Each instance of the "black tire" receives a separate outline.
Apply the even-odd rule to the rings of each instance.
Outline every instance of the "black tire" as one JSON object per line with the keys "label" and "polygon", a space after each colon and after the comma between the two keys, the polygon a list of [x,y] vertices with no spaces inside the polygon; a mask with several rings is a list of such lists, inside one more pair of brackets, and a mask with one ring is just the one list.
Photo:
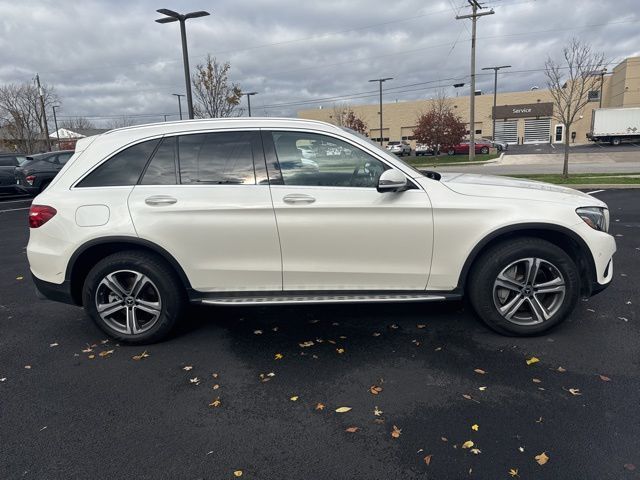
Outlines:
{"label": "black tire", "polygon": [[[183,285],[173,269],[161,258],[153,254],[140,251],[132,250],[115,253],[101,260],[91,270],[85,280],[83,288],[83,303],[85,310],[99,328],[116,340],[132,344],[148,344],[157,342],[167,337],[183,313],[186,303],[186,293]],[[159,314],[152,325],[140,333],[130,333],[117,330],[104,320],[98,312],[98,290],[103,279],[113,272],[131,271],[144,275],[151,281],[151,292],[156,291],[159,305]],[[132,310],[139,307],[125,307],[125,312]],[[140,324],[141,330],[145,328],[145,324]],[[143,311],[140,315],[148,315]]]}
{"label": "black tire", "polygon": [[489,151],[488,147],[482,147],[481,150],[481,154],[488,154],[489,152]]}
{"label": "black tire", "polygon": [[449,149],[447,152],[448,155],[451,156],[455,154],[455,150],[453,149]]}
{"label": "black tire", "polygon": [[[540,239],[528,237],[502,242],[484,251],[474,263],[467,282],[467,290],[471,304],[476,312],[489,327],[502,334],[512,336],[528,336],[542,333],[560,323],[574,310],[580,295],[580,279],[579,272],[572,258],[563,250],[554,244]],[[522,315],[525,315],[528,308],[533,319],[532,299],[537,299],[542,303],[556,298],[554,308],[548,309],[544,313],[554,312],[539,323],[524,324],[517,318],[509,320],[500,313],[497,306],[501,299],[495,293],[494,285],[500,273],[520,259],[528,258],[541,259],[545,268],[551,271],[550,265],[560,273],[565,288],[564,295],[560,300],[560,294],[539,294],[539,297],[523,290],[521,294],[498,287],[501,296],[506,292],[509,297],[505,301],[504,307],[510,298],[529,296],[522,304]],[[541,267],[539,275],[546,274]]]}
{"label": "black tire", "polygon": [[611,141],[611,145],[613,146],[617,146],[621,144],[621,142],[620,138],[613,138]]}

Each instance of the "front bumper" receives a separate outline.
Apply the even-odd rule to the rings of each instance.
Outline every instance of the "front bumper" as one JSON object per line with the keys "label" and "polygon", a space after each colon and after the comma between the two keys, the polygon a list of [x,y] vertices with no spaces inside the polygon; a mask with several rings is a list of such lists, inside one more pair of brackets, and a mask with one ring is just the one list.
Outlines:
{"label": "front bumper", "polygon": [[37,298],[46,299],[73,305],[77,305],[73,298],[71,292],[70,282],[66,280],[61,284],[56,284],[44,281],[32,274],[32,278],[35,285]]}

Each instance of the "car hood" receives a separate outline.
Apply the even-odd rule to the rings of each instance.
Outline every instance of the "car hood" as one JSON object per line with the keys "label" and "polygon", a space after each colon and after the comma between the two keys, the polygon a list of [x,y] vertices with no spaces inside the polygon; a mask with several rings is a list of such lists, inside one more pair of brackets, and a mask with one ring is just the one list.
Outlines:
{"label": "car hood", "polygon": [[442,173],[440,182],[456,193],[473,196],[522,199],[553,202],[570,203],[585,206],[599,206],[606,207],[605,203],[587,194],[571,188],[530,180],[509,177],[460,173]]}

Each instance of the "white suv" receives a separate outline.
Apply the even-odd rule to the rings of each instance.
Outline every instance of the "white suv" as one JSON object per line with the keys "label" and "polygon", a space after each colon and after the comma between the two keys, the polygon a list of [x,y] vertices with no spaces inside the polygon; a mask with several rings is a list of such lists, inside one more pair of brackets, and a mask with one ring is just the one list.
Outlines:
{"label": "white suv", "polygon": [[[479,316],[494,329],[505,334],[528,335],[543,332],[569,315],[580,298],[602,290],[612,280],[615,240],[608,234],[609,214],[605,203],[572,189],[530,181],[466,174],[421,173],[356,133],[323,122],[289,119],[238,118],[161,123],[120,129],[78,141],[75,154],[31,207],[28,256],[36,288],[47,298],[82,306],[98,326],[114,338],[132,343],[148,343],[164,338],[179,319],[188,303],[221,305],[294,304],[333,302],[423,302],[468,297]],[[310,166],[302,151],[310,149],[318,152]]]}

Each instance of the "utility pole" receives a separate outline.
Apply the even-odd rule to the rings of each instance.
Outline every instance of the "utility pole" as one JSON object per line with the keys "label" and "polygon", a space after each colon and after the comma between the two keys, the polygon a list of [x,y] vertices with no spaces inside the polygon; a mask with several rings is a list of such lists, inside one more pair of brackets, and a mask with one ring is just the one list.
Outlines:
{"label": "utility pole", "polygon": [[379,121],[380,129],[380,146],[383,147],[383,132],[382,99],[382,83],[389,80],[393,80],[393,77],[385,77],[387,78],[373,79],[368,82],[379,82],[379,107],[380,123]]}
{"label": "utility pole", "polygon": [[[36,74],[36,80],[41,107],[42,111],[44,131],[46,138],[47,151],[51,151],[51,143],[50,141],[46,113],[44,97],[44,91],[41,86],[39,76],[39,74]],[[41,127],[42,129],[42,124]]]}
{"label": "utility pole", "polygon": [[476,39],[476,26],[477,18],[482,16],[494,14],[495,13],[493,9],[486,12],[478,12],[482,7],[477,0],[468,0],[468,2],[472,8],[472,15],[455,16],[457,20],[470,18],[472,21],[471,57],[471,62],[470,113],[470,128],[469,161],[475,161],[475,61]]}
{"label": "utility pole", "polygon": [[180,25],[180,27],[183,55],[184,70],[189,119],[193,119],[194,115],[191,86],[191,81],[188,57],[187,43],[185,23],[188,19],[201,17],[210,15],[210,13],[205,11],[199,11],[183,14],[167,9],[158,9],[157,12],[166,16],[155,21],[162,24],[178,21]]}
{"label": "utility pole", "polygon": [[603,83],[605,74],[606,74],[607,70],[605,67],[600,73],[601,80],[600,81],[599,101],[599,108],[602,108],[603,87]]}
{"label": "utility pole", "polygon": [[177,97],[179,106],[179,112],[180,120],[184,119],[183,118],[182,114],[181,101],[181,97],[183,97],[186,95],[182,94],[178,94],[174,93],[172,95]]}
{"label": "utility pole", "polygon": [[495,135],[496,127],[496,123],[495,114],[497,103],[497,78],[498,70],[505,68],[510,68],[512,65],[502,65],[504,66],[500,66],[486,67],[481,70],[494,70],[494,98],[492,116],[492,138],[495,143],[496,138]]}
{"label": "utility pole", "polygon": [[259,92],[248,92],[246,93],[242,93],[242,95],[246,95],[247,96],[248,110],[248,116],[251,117],[251,106],[250,99],[252,95],[255,95]]}
{"label": "utility pole", "polygon": [[57,146],[57,150],[61,149],[60,148],[60,140],[57,121],[56,112],[56,108],[57,108],[61,107],[59,105],[56,105],[52,106],[54,120],[54,124],[56,129]]}

